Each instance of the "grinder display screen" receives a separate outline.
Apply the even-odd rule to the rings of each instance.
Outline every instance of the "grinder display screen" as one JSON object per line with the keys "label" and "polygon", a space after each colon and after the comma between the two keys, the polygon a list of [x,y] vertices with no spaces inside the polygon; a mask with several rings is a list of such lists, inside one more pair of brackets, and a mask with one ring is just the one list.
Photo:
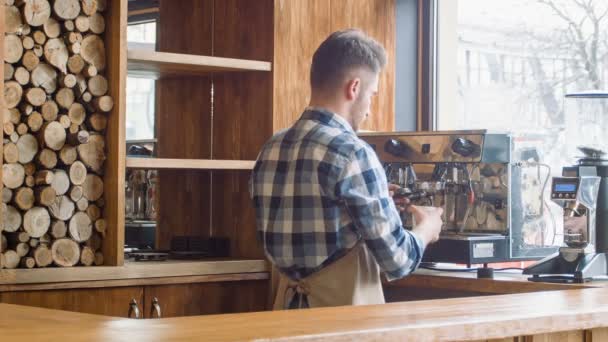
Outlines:
{"label": "grinder display screen", "polygon": [[577,191],[576,190],[576,188],[577,184],[569,183],[558,183],[554,185],[554,187],[553,191],[556,192],[569,192],[569,193]]}

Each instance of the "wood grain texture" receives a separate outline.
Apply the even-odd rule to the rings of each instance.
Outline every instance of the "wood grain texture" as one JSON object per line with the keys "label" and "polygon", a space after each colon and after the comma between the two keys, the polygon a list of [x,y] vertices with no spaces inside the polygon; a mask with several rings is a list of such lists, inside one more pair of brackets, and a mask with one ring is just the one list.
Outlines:
{"label": "wood grain texture", "polygon": [[[164,158],[210,159],[212,130],[211,111],[211,77],[182,77],[180,78],[165,78],[157,81],[157,157]],[[197,171],[179,171],[161,170],[159,174],[159,213],[157,235],[157,248],[169,249],[172,235],[210,236],[210,173]],[[203,55],[211,56],[213,51],[212,44],[213,0],[185,0],[177,2],[161,0],[159,10],[158,41],[158,49],[163,52]]]}
{"label": "wood grain texture", "polygon": [[273,100],[273,132],[290,127],[299,117],[310,100],[310,69],[313,54],[321,43],[326,39],[330,32],[330,7],[331,1],[323,0],[276,0],[274,8],[274,25]]}
{"label": "wood grain texture", "polygon": [[103,247],[104,261],[106,265],[122,265],[124,261],[123,248],[124,244],[125,186],[125,166],[126,148],[125,143],[126,77],[127,68],[126,49],[127,0],[108,1],[107,14],[107,28],[105,34],[107,56],[108,60],[107,77],[109,85],[109,93],[114,100],[114,107],[108,115],[108,124],[106,134],[106,145],[107,155],[104,180],[104,194],[106,201],[104,213],[108,226]]}
{"label": "wood grain texture", "polygon": [[541,334],[530,336],[525,336],[523,339],[524,342],[582,342],[580,341],[588,342],[585,338],[585,331],[572,331],[552,333]]}
{"label": "wood grain texture", "polygon": [[[38,340],[52,331],[55,339],[63,341],[100,340],[156,340],[161,341],[184,340],[237,341],[265,340],[290,341],[480,341],[552,334],[556,341],[568,341],[578,337],[581,342],[585,336],[583,329],[607,328],[608,324],[605,319],[608,312],[608,293],[603,289],[578,290],[510,295],[485,298],[454,299],[439,301],[422,301],[411,303],[398,303],[382,305],[356,306],[284,311],[247,313],[235,315],[215,315],[146,320],[129,320],[79,314],[4,304],[0,304],[0,310],[3,338]],[[80,329],[73,329],[74,322],[78,322]]]}
{"label": "wood grain texture", "polygon": [[255,161],[240,160],[222,160],[200,159],[182,159],[160,158],[138,158],[134,157],[126,159],[126,168],[160,169],[177,169],[224,170],[252,170],[255,163]]}
{"label": "wood grain texture", "polygon": [[331,32],[352,28],[359,28],[378,41],[385,47],[388,58],[388,63],[380,78],[378,93],[372,104],[370,116],[360,129],[364,130],[385,131],[393,131],[395,111],[394,107],[395,87],[394,77],[395,73],[395,0],[331,0]]}
{"label": "wood grain texture", "polygon": [[[0,14],[0,46],[4,47],[4,34],[6,30],[5,21],[6,20],[5,16],[6,10],[5,12],[4,7]],[[6,106],[4,102],[4,95],[0,99],[0,122],[4,123],[4,117],[6,109]],[[3,210],[0,210],[0,235],[4,228],[4,215]],[[2,179],[2,166],[4,162],[4,158],[0,158],[0,179]],[[0,49],[0,61],[4,61],[4,48]],[[0,155],[4,156],[4,143],[0,143]],[[0,80],[0,89],[2,89],[4,94],[4,76]],[[6,65],[5,63],[1,63],[2,67],[2,74],[4,74],[4,68]],[[0,193],[4,185],[0,181]],[[0,244],[0,253],[2,253],[2,247]],[[2,269],[1,261],[0,263],[0,269]]]}
{"label": "wood grain texture", "polygon": [[[144,287],[123,287],[121,288],[87,289],[37,291],[7,292],[0,293],[0,302],[10,304],[15,304],[45,308],[109,316],[128,317],[129,304],[132,299],[134,299],[143,306],[144,291]],[[51,329],[48,334],[53,334],[57,329]]]}
{"label": "wood grain texture", "polygon": [[239,281],[241,282],[222,283],[184,284],[153,286],[145,286],[145,318],[157,317],[152,312],[151,304],[153,298],[157,298],[161,309],[163,318],[186,316],[193,316],[213,314],[261,311],[265,309],[265,297],[260,295],[267,291],[267,281]]}

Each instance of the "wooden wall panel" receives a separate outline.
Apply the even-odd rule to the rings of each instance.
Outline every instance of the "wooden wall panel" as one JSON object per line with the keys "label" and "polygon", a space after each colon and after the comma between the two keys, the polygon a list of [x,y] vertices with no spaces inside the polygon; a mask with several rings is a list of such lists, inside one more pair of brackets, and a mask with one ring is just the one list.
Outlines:
{"label": "wooden wall panel", "polygon": [[126,51],[127,0],[109,1],[106,17],[108,21],[105,36],[108,64],[107,76],[110,94],[114,100],[114,106],[108,117],[108,125],[106,133],[106,142],[107,158],[105,162],[104,189],[105,204],[104,215],[108,223],[108,227],[103,247],[104,265],[123,265],[124,259],[123,248],[124,244],[125,196],[125,164],[126,148],[125,143],[126,79],[127,64]]}
{"label": "wooden wall panel", "polygon": [[[163,78],[157,82],[157,137],[158,141],[157,156],[163,158],[211,158],[211,77],[181,78]],[[178,170],[177,171],[165,170],[159,172],[159,211],[157,241],[157,248],[169,249],[171,237],[175,235],[194,235],[209,236],[210,190],[210,172]],[[213,51],[212,44],[213,0],[182,0],[178,1],[162,0],[159,7],[158,50],[165,52],[211,55]]]}
{"label": "wooden wall panel", "polygon": [[394,108],[395,84],[394,78],[395,62],[395,0],[331,0],[331,32],[351,28],[357,28],[361,29],[384,45],[388,56],[388,64],[381,76],[379,84],[379,92],[373,103],[370,116],[360,129],[364,130],[389,131],[394,131],[394,118],[395,112]]}
{"label": "wooden wall panel", "polygon": [[275,132],[290,126],[297,120],[305,107],[310,103],[310,68],[313,54],[318,47],[327,37],[330,32],[330,1],[324,0],[276,0],[274,9],[275,21],[274,41],[275,39],[273,71],[274,85],[273,89],[274,115],[273,128]]}
{"label": "wooden wall panel", "polygon": [[[214,76],[213,153],[213,159],[237,159],[254,160],[263,144],[272,134],[272,72],[249,72]],[[268,61],[273,61],[273,1],[225,0],[215,2],[214,13],[214,40],[213,54],[218,57],[241,58]],[[212,210],[213,222],[212,235],[231,238],[232,257],[263,258],[263,252],[255,237],[255,214],[248,192],[249,171],[232,172],[218,171],[213,173],[213,205]]]}
{"label": "wooden wall panel", "polygon": [[[0,46],[4,46],[4,42],[5,22],[5,12],[3,9],[0,14],[0,32],[3,34],[0,34]],[[4,97],[3,95],[0,99],[0,122],[4,123],[4,114],[5,110]],[[3,229],[4,219],[3,212],[4,211],[0,210],[0,235]],[[2,167],[4,158],[0,158],[0,179],[2,179]],[[0,89],[4,89],[4,77],[0,78]],[[0,54],[0,60],[4,62],[4,49],[1,49]],[[0,155],[4,156],[3,155],[3,142],[0,146]],[[2,63],[2,74],[4,75],[4,63]],[[0,191],[1,191],[4,183],[0,182]],[[3,267],[0,260],[0,270]],[[2,253],[2,248],[0,245],[0,253]]]}
{"label": "wooden wall panel", "polygon": [[528,336],[524,337],[524,342],[585,342],[585,331],[580,330],[578,331],[556,332],[556,333],[541,334],[532,336]]}

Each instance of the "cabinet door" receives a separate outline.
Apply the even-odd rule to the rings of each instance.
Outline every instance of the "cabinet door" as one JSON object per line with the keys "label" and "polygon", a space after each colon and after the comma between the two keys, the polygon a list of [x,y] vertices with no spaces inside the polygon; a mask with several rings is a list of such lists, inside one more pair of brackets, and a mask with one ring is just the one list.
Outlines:
{"label": "cabinet door", "polygon": [[[80,289],[58,290],[30,291],[8,292],[0,293],[0,302],[5,303],[39,307],[62,310],[119,317],[128,317],[130,309],[130,304],[133,299],[137,302],[140,315],[143,315],[143,287],[116,287],[118,288]],[[132,317],[136,316],[133,312]]]}
{"label": "cabinet door", "polygon": [[244,281],[209,283],[200,283],[169,285],[145,286],[145,310],[144,317],[149,318],[158,318],[157,310],[153,304],[154,298],[158,299],[158,304],[162,317],[171,317],[212,314],[248,312],[265,310],[268,293],[268,280],[261,281]]}

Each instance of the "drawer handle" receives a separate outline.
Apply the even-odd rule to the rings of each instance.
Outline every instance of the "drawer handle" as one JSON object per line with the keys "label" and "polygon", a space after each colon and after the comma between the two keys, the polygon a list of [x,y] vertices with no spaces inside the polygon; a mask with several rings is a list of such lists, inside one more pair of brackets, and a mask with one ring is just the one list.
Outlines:
{"label": "drawer handle", "polygon": [[161,311],[160,304],[157,298],[155,296],[152,300],[152,308],[150,316],[152,318],[154,318],[156,312],[156,318],[161,318]]}
{"label": "drawer handle", "polygon": [[141,317],[139,308],[136,300],[134,299],[132,299],[129,306],[128,317],[130,319],[133,313],[135,314],[135,319],[139,319]]}

